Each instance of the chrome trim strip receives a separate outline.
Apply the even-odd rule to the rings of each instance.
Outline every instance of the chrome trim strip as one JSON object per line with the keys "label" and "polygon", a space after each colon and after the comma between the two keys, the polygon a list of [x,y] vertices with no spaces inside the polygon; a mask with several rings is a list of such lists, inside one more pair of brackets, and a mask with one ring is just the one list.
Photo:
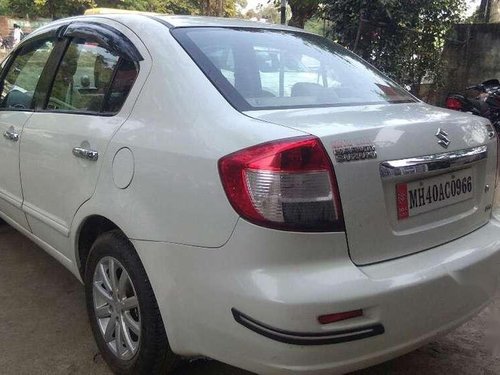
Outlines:
{"label": "chrome trim strip", "polygon": [[488,150],[487,145],[477,147],[449,152],[437,154],[397,160],[385,161],[380,164],[380,176],[384,179],[400,176],[413,175],[419,175],[434,171],[445,170],[454,167],[462,166],[474,163],[487,158]]}

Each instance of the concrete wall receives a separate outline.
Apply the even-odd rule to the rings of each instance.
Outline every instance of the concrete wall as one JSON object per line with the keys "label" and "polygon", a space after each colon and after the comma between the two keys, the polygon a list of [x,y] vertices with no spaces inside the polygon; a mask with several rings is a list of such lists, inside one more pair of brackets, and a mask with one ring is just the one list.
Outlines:
{"label": "concrete wall", "polygon": [[450,92],[463,92],[466,87],[482,82],[488,79],[496,78],[500,79],[500,23],[492,24],[456,25],[453,41],[448,41],[445,46],[443,53],[443,60],[445,68],[443,76],[444,87],[438,90],[436,97],[436,104],[443,105],[446,95]]}
{"label": "concrete wall", "polygon": [[490,4],[489,15],[489,22],[492,23],[499,23],[500,21],[500,0],[492,0]]}

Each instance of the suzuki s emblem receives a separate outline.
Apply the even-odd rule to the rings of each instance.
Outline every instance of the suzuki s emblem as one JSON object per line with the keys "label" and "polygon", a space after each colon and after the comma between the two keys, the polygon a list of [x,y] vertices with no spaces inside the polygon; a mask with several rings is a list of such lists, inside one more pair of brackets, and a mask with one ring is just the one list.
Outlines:
{"label": "suzuki s emblem", "polygon": [[451,143],[446,132],[440,128],[438,128],[438,130],[435,136],[439,139],[438,144],[439,144],[444,148],[448,148],[449,144]]}

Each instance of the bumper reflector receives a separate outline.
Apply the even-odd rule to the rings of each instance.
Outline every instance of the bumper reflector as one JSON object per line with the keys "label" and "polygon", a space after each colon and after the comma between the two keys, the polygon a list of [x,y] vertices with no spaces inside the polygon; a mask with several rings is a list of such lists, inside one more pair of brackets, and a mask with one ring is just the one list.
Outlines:
{"label": "bumper reflector", "polygon": [[319,316],[318,319],[319,323],[323,325],[337,322],[350,319],[357,317],[363,316],[363,312],[360,308],[359,310],[337,313],[324,315]]}

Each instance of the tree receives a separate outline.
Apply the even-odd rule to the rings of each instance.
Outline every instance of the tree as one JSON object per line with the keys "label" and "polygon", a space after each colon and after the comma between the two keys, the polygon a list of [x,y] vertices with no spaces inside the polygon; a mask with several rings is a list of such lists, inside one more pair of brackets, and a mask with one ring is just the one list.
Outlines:
{"label": "tree", "polygon": [[273,23],[279,23],[280,21],[280,13],[278,9],[272,4],[268,4],[267,6],[260,7],[259,10],[259,18],[262,18],[267,20],[268,22]]}
{"label": "tree", "polygon": [[292,15],[288,25],[303,28],[304,28],[306,21],[313,17],[319,9],[320,0],[289,0],[288,3],[291,9]]}
{"label": "tree", "polygon": [[[306,22],[314,16],[317,12],[319,8],[321,1],[319,0],[288,0],[287,3],[291,11],[291,17],[289,20],[288,24],[295,27],[304,28]],[[268,4],[272,2],[278,11],[281,6],[281,0],[268,0]]]}
{"label": "tree", "polygon": [[200,6],[201,14],[210,16],[214,16],[223,17],[223,16],[230,17],[234,17],[237,13],[236,5],[239,1],[241,7],[241,4],[246,4],[246,1],[236,0],[199,0]]}
{"label": "tree", "polygon": [[9,14],[22,17],[28,15],[31,17],[43,17],[56,18],[83,13],[85,9],[92,7],[94,3],[93,0],[36,0],[32,1],[28,0],[8,0],[9,8]]}
{"label": "tree", "polygon": [[186,14],[203,14],[208,15],[233,17],[237,15],[237,3],[242,7],[246,6],[246,0],[33,0],[0,0],[0,8],[6,11],[2,13],[22,17],[28,15],[31,17],[39,17],[58,18],[81,14],[87,9],[94,7],[102,7],[145,11],[163,13]]}
{"label": "tree", "polygon": [[256,13],[253,9],[249,9],[245,14],[245,17],[249,19],[257,18],[259,17],[258,13]]}
{"label": "tree", "polygon": [[453,25],[461,20],[461,16],[465,8],[465,0],[413,0],[404,2],[397,0],[331,0],[323,2],[325,16],[332,23],[331,36],[342,44],[351,49],[400,82],[418,88],[424,76],[428,76],[436,82],[440,80],[440,58],[443,45],[446,38]]}
{"label": "tree", "polygon": [[95,0],[95,6],[100,7],[105,7],[123,9],[163,13],[186,14],[200,14],[200,1],[192,0]]}

